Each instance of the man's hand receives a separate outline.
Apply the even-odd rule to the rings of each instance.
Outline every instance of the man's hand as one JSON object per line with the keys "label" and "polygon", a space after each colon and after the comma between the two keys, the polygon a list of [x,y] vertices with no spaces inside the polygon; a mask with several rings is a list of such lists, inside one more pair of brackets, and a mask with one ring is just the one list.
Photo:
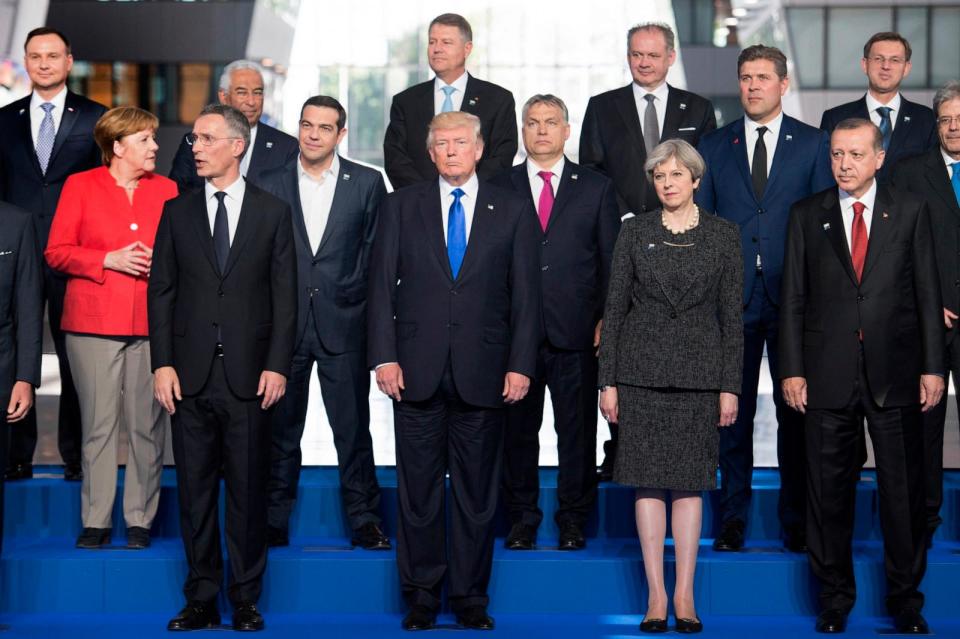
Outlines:
{"label": "man's hand", "polygon": [[785,401],[793,409],[801,413],[805,413],[807,402],[807,383],[805,377],[790,377],[782,380],[782,389]]}
{"label": "man's hand", "polygon": [[595,328],[594,335],[593,345],[596,350],[594,355],[599,356],[599,348],[603,322],[602,317],[597,323]]}
{"label": "man's hand", "polygon": [[953,320],[958,320],[958,315],[955,313],[944,307],[943,310],[944,318],[944,322],[947,329],[953,328]]}
{"label": "man's hand", "polygon": [[286,379],[284,375],[275,372],[264,370],[261,374],[258,386],[257,397],[263,396],[263,400],[260,407],[265,410],[276,404],[285,393]]}
{"label": "man's hand", "polygon": [[728,427],[734,424],[736,420],[738,412],[738,397],[735,393],[721,392],[719,395],[719,420],[718,425],[721,427]]}
{"label": "man's hand", "polygon": [[398,363],[390,363],[376,368],[375,373],[377,385],[380,391],[398,402],[401,402],[401,391],[405,389],[402,371]]}
{"label": "man's hand", "polygon": [[943,377],[937,375],[927,374],[921,375],[920,386],[920,401],[922,405],[922,412],[926,412],[936,406],[942,398],[945,388],[945,381]]}
{"label": "man's hand", "polygon": [[9,403],[7,409],[6,422],[13,423],[22,420],[33,404],[33,387],[29,382],[21,381],[16,381],[12,389]]}
{"label": "man's hand", "polygon": [[614,386],[608,386],[600,393],[599,406],[602,417],[609,423],[618,423],[618,389]]}
{"label": "man's hand", "polygon": [[513,404],[523,399],[526,395],[528,391],[530,383],[530,378],[524,375],[513,372],[508,372],[505,376],[505,381],[502,395],[506,404]]}
{"label": "man's hand", "polygon": [[106,254],[103,264],[105,268],[137,277],[149,275],[152,257],[152,249],[139,241],[137,241],[124,247]]}
{"label": "man's hand", "polygon": [[174,401],[182,401],[179,379],[174,367],[170,366],[164,366],[156,369],[154,373],[154,394],[156,399],[167,412],[170,416],[175,413],[176,409]]}

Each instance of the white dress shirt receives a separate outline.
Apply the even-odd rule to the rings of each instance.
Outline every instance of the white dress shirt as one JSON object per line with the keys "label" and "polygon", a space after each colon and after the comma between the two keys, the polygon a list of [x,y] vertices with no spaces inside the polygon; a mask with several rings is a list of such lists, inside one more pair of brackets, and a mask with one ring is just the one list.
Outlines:
{"label": "white dress shirt", "polygon": [[334,152],[331,164],[324,172],[318,180],[304,170],[300,160],[297,163],[299,191],[304,220],[312,253],[316,255],[326,227],[335,193],[340,164],[337,153]]}
{"label": "white dress shirt", "polygon": [[464,209],[466,237],[468,242],[470,235],[479,186],[479,182],[475,172],[464,185],[458,187],[449,184],[441,177],[439,178],[440,196],[440,203],[442,214],[443,236],[445,244],[447,243],[449,210],[455,199],[452,193],[457,187],[465,192],[460,201]]}
{"label": "white dress shirt", "polygon": [[66,86],[59,93],[49,100],[44,100],[34,91],[31,97],[29,111],[31,127],[31,131],[34,147],[36,147],[39,132],[45,113],[41,105],[47,102],[53,103],[54,107],[51,111],[51,116],[53,120],[55,134],[58,132],[65,108],[65,101],[67,93]]}
{"label": "white dress shirt", "polygon": [[778,142],[780,130],[783,122],[783,110],[771,121],[762,125],[752,120],[748,117],[744,115],[745,129],[745,137],[746,149],[748,157],[748,168],[752,168],[754,149],[758,136],[757,129],[764,125],[768,130],[763,137],[763,141],[767,150],[767,174],[769,178]]}
{"label": "white dress shirt", "polygon": [[889,115],[891,124],[891,133],[895,128],[897,119],[901,106],[901,96],[898,91],[888,104],[883,104],[874,98],[868,91],[866,94],[866,105],[870,119],[875,125],[880,126],[881,118],[876,109],[882,106],[890,107],[891,111]]}
{"label": "white dress shirt", "polygon": [[848,250],[852,251],[852,226],[854,218],[853,204],[858,201],[864,204],[865,208],[863,214],[863,219],[866,227],[868,240],[869,239],[872,223],[872,217],[874,209],[877,186],[875,178],[870,187],[860,199],[856,198],[842,189],[838,189],[839,193],[839,201],[844,225],[844,229],[847,241]]}
{"label": "white dress shirt", "polygon": [[240,173],[242,177],[246,177],[248,171],[252,156],[257,133],[258,125],[254,125],[250,130],[250,135],[249,144],[241,160],[240,167]]}
{"label": "white dress shirt", "polygon": [[[245,192],[245,179],[239,176],[236,181],[224,189],[227,195],[223,200],[227,211],[228,229],[230,244],[232,246],[240,216],[242,204]],[[218,205],[218,201],[215,195],[219,191],[209,180],[205,182],[205,193],[209,225],[212,238],[214,231],[214,227]]]}
{"label": "white dress shirt", "polygon": [[658,87],[652,91],[642,88],[635,81],[632,85],[634,97],[640,123],[642,127],[648,102],[644,98],[649,92],[655,96],[654,107],[657,115],[658,127],[658,133],[662,138],[665,120],[666,108],[669,91],[668,83],[664,82]]}
{"label": "white dress shirt", "polygon": [[960,170],[960,164],[955,164],[960,162],[960,160],[954,159],[944,151],[942,145],[940,148],[941,155],[944,161],[947,168],[947,172],[948,178],[952,179],[954,170]]}
{"label": "white dress shirt", "polygon": [[[451,95],[451,99],[454,111],[460,111],[462,106],[468,79],[468,75],[465,71],[460,77],[449,85],[456,89]],[[434,113],[438,114],[442,112],[442,106],[446,96],[442,88],[448,85],[436,76],[434,84]]]}
{"label": "white dress shirt", "polygon": [[557,195],[563,170],[565,165],[565,158],[562,156],[552,167],[545,169],[540,167],[528,158],[526,161],[527,171],[533,200],[539,214],[539,200],[545,184],[544,180],[537,174],[544,170],[550,170],[553,174],[551,181],[555,199]]}

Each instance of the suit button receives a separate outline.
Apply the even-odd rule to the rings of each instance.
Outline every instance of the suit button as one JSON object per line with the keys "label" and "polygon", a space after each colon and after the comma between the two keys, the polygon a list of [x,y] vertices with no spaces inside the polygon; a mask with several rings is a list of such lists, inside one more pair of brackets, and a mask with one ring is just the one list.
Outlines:
{"label": "suit button", "polygon": [[759,214],[763,214],[764,212],[765,211],[761,208],[759,209],[758,209],[757,213]]}
{"label": "suit button", "polygon": [[670,315],[670,316],[672,319],[676,319],[677,318],[677,314],[676,312],[672,312]]}
{"label": "suit button", "polygon": [[754,237],[751,238],[751,240],[753,243],[757,243],[758,242],[758,238],[754,236]]}
{"label": "suit button", "polygon": [[858,302],[860,302],[864,301],[865,297],[866,296],[860,295],[858,295],[856,299],[857,299]]}
{"label": "suit button", "polygon": [[218,290],[218,296],[220,297],[224,297],[224,292],[222,290]]}
{"label": "suit button", "polygon": [[137,231],[138,229],[139,228],[137,223],[131,223],[129,228],[133,231]]}
{"label": "suit button", "polygon": [[550,266],[546,265],[541,268],[542,271],[546,271],[550,268],[548,267]]}
{"label": "suit button", "polygon": [[217,322],[213,322],[211,323],[212,327],[218,327],[218,323]]}
{"label": "suit button", "polygon": [[547,246],[549,243],[549,241],[545,239],[542,243],[543,246]]}
{"label": "suit button", "polygon": [[458,295],[458,291],[455,289],[451,289],[450,292],[453,295]]}

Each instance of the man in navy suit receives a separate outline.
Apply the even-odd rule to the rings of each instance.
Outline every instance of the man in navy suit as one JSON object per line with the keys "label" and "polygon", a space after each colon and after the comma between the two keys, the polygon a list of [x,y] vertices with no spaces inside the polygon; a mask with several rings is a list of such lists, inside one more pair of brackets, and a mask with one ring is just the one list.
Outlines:
{"label": "man in navy suit", "polygon": [[558,548],[573,551],[585,547],[583,527],[596,500],[597,359],[596,354],[613,250],[621,223],[612,180],[564,158],[564,145],[570,134],[567,106],[554,95],[531,96],[522,109],[522,136],[528,159],[490,182],[515,191],[535,204],[540,224],[540,277],[544,335],[539,347],[536,375],[526,398],[507,409],[503,495],[512,526],[504,546],[512,550],[533,549],[542,515],[539,505],[539,435],[546,387],[550,388],[559,456],[557,524],[560,530]]}
{"label": "man in navy suit", "polygon": [[[465,112],[438,113],[431,123],[426,143],[440,177],[393,193],[383,201],[369,274],[368,351],[380,390],[393,399],[399,508],[398,567],[403,594],[410,608],[401,627],[412,631],[434,626],[445,575],[449,574],[447,597],[460,625],[476,629],[493,629],[493,621],[486,613],[491,569],[505,407],[524,398],[535,369],[539,343],[540,305],[536,215],[528,199],[478,180],[475,167],[484,150],[480,118]],[[452,495],[451,536],[446,540],[445,476],[449,470]]]}
{"label": "man in navy suit", "polygon": [[865,95],[858,100],[835,107],[823,112],[820,128],[830,134],[838,123],[849,118],[869,119],[881,129],[885,160],[877,175],[880,182],[885,182],[889,176],[889,172],[899,159],[919,154],[937,146],[937,133],[933,111],[928,107],[907,100],[900,92],[901,83],[910,74],[912,50],[908,41],[898,32],[881,32],[873,35],[864,46],[861,67],[868,80],[868,89]]}
{"label": "man in navy suit", "polygon": [[298,315],[296,345],[286,394],[280,401],[273,419],[271,477],[268,487],[268,541],[271,546],[287,546],[290,515],[295,504],[302,457],[300,443],[305,425],[311,368],[316,363],[321,392],[338,456],[342,499],[353,534],[352,543],[368,549],[390,549],[390,544],[380,528],[380,491],[376,477],[369,427],[369,370],[366,364],[366,307],[367,275],[379,205],[386,192],[381,173],[340,157],[336,148],[346,134],[347,113],[339,102],[330,96],[313,96],[301,108],[299,132],[300,157],[285,166],[263,173],[260,186],[291,206],[298,268]]}
{"label": "man in navy suit", "polygon": [[[41,27],[29,32],[25,45],[25,66],[33,84],[33,93],[0,109],[0,198],[33,214],[40,252],[44,250],[63,184],[71,174],[101,165],[101,155],[93,137],[94,125],[106,109],[101,105],[69,91],[66,82],[73,63],[68,38],[55,29]],[[60,328],[66,280],[43,264],[44,296],[48,304],[48,320],[59,364],[61,387],[58,426],[58,448],[64,463],[65,479],[79,481],[82,477],[80,458],[81,436],[79,405],[66,354],[64,335]],[[37,438],[36,411],[31,411],[21,425],[11,433],[7,480],[32,477],[32,464]]]}
{"label": "man in navy suit", "polygon": [[[779,49],[756,44],[743,50],[738,59],[739,91],[745,116],[704,137],[698,148],[708,166],[695,200],[700,207],[739,224],[744,258],[744,359],[741,407],[734,426],[721,430],[720,449],[721,491],[720,511],[721,529],[714,543],[715,550],[732,551],[742,548],[750,503],[753,460],[753,422],[756,410],[758,380],[765,344],[771,370],[778,370],[778,313],[784,246],[790,207],[797,201],[833,184],[829,155],[829,135],[782,113],[781,99],[789,86],[786,57]],[[773,394],[778,424],[777,443],[781,486],[778,510],[787,549],[798,551],[805,550],[805,468],[803,424],[800,414],[786,406],[779,386],[774,384]]]}
{"label": "man in navy suit", "polygon": [[[242,158],[240,168],[241,174],[246,180],[258,185],[262,173],[287,164],[297,157],[299,147],[295,138],[261,121],[264,102],[264,90],[263,69],[258,63],[247,60],[236,60],[227,65],[220,76],[218,95],[219,102],[237,109],[243,113],[249,123],[251,132],[250,145]],[[177,183],[181,193],[191,189],[202,188],[205,181],[198,175],[191,147],[185,136],[177,150],[169,177]]]}

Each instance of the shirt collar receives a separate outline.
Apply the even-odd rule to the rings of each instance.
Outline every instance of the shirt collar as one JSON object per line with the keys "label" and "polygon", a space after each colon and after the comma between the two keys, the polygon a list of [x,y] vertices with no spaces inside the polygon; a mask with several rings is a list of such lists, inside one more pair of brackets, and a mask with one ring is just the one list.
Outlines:
{"label": "shirt collar", "polygon": [[205,195],[207,201],[214,199],[214,195],[220,190],[226,191],[228,198],[239,203],[242,202],[245,190],[245,182],[243,176],[238,176],[237,180],[227,187],[223,189],[216,189],[209,180],[205,180]]}
{"label": "shirt collar", "polygon": [[45,100],[38,95],[36,91],[32,92],[30,104],[30,110],[39,109],[42,104],[49,102],[55,105],[54,111],[62,115],[64,109],[67,92],[66,85],[50,100]]}
{"label": "shirt collar", "polygon": [[475,172],[466,183],[458,187],[449,184],[442,176],[438,178],[442,198],[446,199],[451,196],[452,191],[458,188],[464,191],[465,195],[475,200],[479,187],[479,181]]}
{"label": "shirt collar", "polygon": [[956,163],[960,162],[960,160],[955,160],[949,155],[945,152],[942,146],[940,146],[940,152],[943,159],[945,163],[948,168],[952,165]]}
{"label": "shirt collar", "polygon": [[862,197],[858,198],[838,187],[840,204],[843,210],[850,209],[854,202],[858,201],[864,204],[866,210],[872,212],[874,208],[877,189],[877,184],[876,177],[874,177],[872,184]]}
{"label": "shirt collar", "polygon": [[895,114],[900,110],[901,104],[901,95],[898,91],[888,104],[883,104],[871,95],[869,91],[868,91],[865,96],[868,114],[874,113],[878,107],[885,106],[890,108],[892,113]]}
{"label": "shirt collar", "polygon": [[528,176],[531,181],[535,178],[539,179],[538,173],[543,170],[549,170],[558,178],[562,176],[563,171],[565,164],[565,157],[561,156],[560,158],[553,166],[546,169],[541,168],[528,157],[526,161],[526,164]]}
{"label": "shirt collar", "polygon": [[[338,154],[334,151],[331,164],[322,174],[324,182],[331,176],[335,177],[339,175],[340,165]],[[305,178],[314,182],[318,180],[305,171],[300,160],[300,156],[295,166],[297,166],[298,179],[303,179]]]}
{"label": "shirt collar", "polygon": [[779,139],[779,132],[782,125],[784,115],[782,109],[779,114],[771,121],[762,125],[754,121],[747,116],[744,116],[745,127],[747,135],[755,135],[758,128],[764,125],[768,130],[768,134],[764,137],[765,142],[772,139],[775,140]]}
{"label": "shirt collar", "polygon": [[[451,83],[449,85],[455,88],[461,95],[465,94],[468,77],[468,73],[465,71],[458,79]],[[435,77],[435,92],[441,92],[443,87],[448,85],[444,82],[439,77]]]}
{"label": "shirt collar", "polygon": [[635,82],[632,83],[633,91],[635,98],[638,103],[645,100],[644,96],[649,93],[654,95],[657,101],[658,101],[665,106],[669,95],[669,85],[665,81],[652,91],[650,91],[640,86]]}

